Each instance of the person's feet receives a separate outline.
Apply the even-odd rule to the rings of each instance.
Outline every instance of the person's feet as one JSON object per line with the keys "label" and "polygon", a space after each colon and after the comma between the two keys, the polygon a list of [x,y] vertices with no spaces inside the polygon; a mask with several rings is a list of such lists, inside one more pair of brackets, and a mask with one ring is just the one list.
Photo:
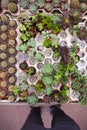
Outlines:
{"label": "person's feet", "polygon": [[54,105],[50,106],[50,112],[53,116],[53,111],[56,110],[60,109],[61,105],[62,104],[56,104],[58,105]]}
{"label": "person's feet", "polygon": [[31,107],[31,114],[32,112],[37,113],[41,113],[41,108],[39,107]]}

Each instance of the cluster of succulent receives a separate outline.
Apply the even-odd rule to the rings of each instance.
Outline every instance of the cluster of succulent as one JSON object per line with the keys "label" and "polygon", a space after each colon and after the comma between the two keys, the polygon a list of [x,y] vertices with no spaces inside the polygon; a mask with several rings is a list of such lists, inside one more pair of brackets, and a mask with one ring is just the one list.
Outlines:
{"label": "cluster of succulent", "polygon": [[43,9],[47,12],[49,13],[50,12],[54,9],[52,8],[58,8],[62,10],[60,11],[66,12],[68,10],[69,6],[68,2],[66,1],[55,0],[51,1],[39,0],[34,1],[36,0],[28,0],[30,1],[24,0],[20,0],[19,3],[20,7],[24,8],[25,10],[25,8],[29,10],[29,12],[33,13],[38,9]]}

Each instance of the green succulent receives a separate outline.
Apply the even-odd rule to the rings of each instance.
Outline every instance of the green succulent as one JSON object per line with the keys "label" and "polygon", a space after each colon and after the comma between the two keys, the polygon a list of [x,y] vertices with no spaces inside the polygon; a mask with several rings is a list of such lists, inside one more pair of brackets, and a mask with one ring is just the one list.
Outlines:
{"label": "green succulent", "polygon": [[52,64],[46,63],[42,66],[42,73],[46,75],[52,75],[53,71],[53,67]]}
{"label": "green succulent", "polygon": [[27,97],[27,102],[31,105],[36,104],[38,101],[38,99],[35,94],[32,94]]}
{"label": "green succulent", "polygon": [[27,43],[27,46],[31,47],[35,47],[36,46],[36,42],[34,38],[30,38]]}
{"label": "green succulent", "polygon": [[41,31],[44,29],[44,28],[42,23],[39,23],[36,25],[40,32]]}
{"label": "green succulent", "polygon": [[19,5],[20,3],[20,7],[25,8],[27,5],[27,0],[20,0]]}
{"label": "green succulent", "polygon": [[27,49],[27,45],[25,43],[24,45],[20,45],[19,47],[19,51],[20,50],[25,52]]}
{"label": "green succulent", "polygon": [[28,86],[29,88],[27,81],[24,81],[20,83],[19,86],[20,90],[22,91],[27,90]]}
{"label": "green succulent", "polygon": [[59,2],[61,1],[57,0],[53,0],[53,5],[54,7],[58,7],[59,6]]}
{"label": "green succulent", "polygon": [[47,86],[51,85],[53,81],[53,77],[49,75],[45,76],[42,77],[42,82],[43,82],[45,86]]}
{"label": "green succulent", "polygon": [[19,31],[25,32],[26,30],[26,26],[24,25],[20,25],[19,29],[21,30]]}
{"label": "green succulent", "polygon": [[37,61],[42,61],[44,58],[45,57],[43,53],[41,52],[40,52],[36,54],[35,57]]}
{"label": "green succulent", "polygon": [[36,11],[37,9],[37,4],[36,3],[32,3],[29,5],[29,9],[28,10],[32,13]]}
{"label": "green succulent", "polygon": [[38,4],[39,8],[42,8],[44,6],[45,2],[44,0],[37,0],[37,6]]}
{"label": "green succulent", "polygon": [[46,3],[45,8],[46,11],[48,12],[52,11],[53,7],[53,5],[49,3]]}
{"label": "green succulent", "polygon": [[54,89],[50,86],[46,86],[45,90],[45,94],[48,95],[52,94],[53,90]]}
{"label": "green succulent", "polygon": [[31,39],[32,34],[30,32],[26,31],[26,32],[21,34],[20,38],[23,42],[27,42],[29,39],[30,37]]}

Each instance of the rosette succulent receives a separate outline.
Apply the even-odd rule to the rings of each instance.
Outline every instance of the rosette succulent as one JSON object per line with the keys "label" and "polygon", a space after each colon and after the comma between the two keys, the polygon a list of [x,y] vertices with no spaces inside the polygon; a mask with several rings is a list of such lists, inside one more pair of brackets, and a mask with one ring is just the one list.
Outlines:
{"label": "rosette succulent", "polygon": [[32,94],[27,97],[27,102],[31,105],[36,104],[38,101],[38,99],[35,94]]}
{"label": "rosette succulent", "polygon": [[42,73],[46,75],[51,75],[53,72],[53,66],[51,64],[47,63],[45,63],[42,67]]}

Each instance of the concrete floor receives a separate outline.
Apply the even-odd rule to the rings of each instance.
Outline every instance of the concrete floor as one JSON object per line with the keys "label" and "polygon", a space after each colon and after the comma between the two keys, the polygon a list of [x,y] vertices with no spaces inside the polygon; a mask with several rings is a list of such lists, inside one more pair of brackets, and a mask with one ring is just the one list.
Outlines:
{"label": "concrete floor", "polygon": [[[30,108],[28,104],[26,103],[19,104],[17,103],[18,104],[10,103],[12,104],[6,103],[0,103],[0,130],[20,130],[26,119],[30,111]],[[78,104],[64,104],[61,106],[61,110],[62,109],[70,116],[78,123],[81,129],[82,130],[87,130],[87,106],[81,106]],[[50,128],[51,124],[51,119],[52,119],[48,109],[48,107],[43,107],[42,110],[42,118],[44,122],[44,126],[48,128]]]}

